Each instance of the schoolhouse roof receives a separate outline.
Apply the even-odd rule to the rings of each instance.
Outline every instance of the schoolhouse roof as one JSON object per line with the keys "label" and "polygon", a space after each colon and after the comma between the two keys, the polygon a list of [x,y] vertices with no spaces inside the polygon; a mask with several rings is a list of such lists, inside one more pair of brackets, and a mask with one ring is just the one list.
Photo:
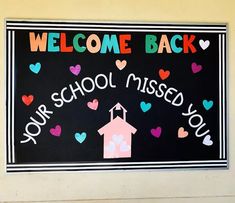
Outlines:
{"label": "schoolhouse roof", "polygon": [[110,131],[111,130],[115,132],[116,131],[124,130],[130,133],[134,134],[137,130],[136,128],[135,128],[127,122],[118,116],[117,117],[109,122],[98,130],[98,133],[101,135],[105,134],[106,131]]}
{"label": "schoolhouse roof", "polygon": [[115,110],[119,110],[123,109],[124,112],[128,112],[127,111],[120,103],[117,103],[116,105],[109,110],[109,112],[113,111],[115,108]]}

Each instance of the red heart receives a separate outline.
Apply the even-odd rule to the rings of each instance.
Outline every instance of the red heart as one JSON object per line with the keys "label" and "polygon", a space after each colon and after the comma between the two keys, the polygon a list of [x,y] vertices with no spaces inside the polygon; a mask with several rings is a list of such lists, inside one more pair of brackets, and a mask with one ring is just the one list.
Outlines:
{"label": "red heart", "polygon": [[28,95],[23,95],[22,98],[23,103],[28,106],[33,102],[34,98],[34,97],[35,96],[31,95],[26,96]]}
{"label": "red heart", "polygon": [[170,71],[168,70],[160,69],[159,71],[159,75],[162,80],[164,80],[168,78],[170,74]]}

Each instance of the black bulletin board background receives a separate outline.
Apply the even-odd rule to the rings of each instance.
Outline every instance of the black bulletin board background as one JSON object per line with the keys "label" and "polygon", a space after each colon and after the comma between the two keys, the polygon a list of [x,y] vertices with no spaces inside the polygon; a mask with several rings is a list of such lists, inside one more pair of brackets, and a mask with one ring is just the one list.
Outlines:
{"label": "black bulletin board background", "polygon": [[[15,111],[15,141],[16,163],[24,164],[30,163],[107,162],[129,162],[207,160],[218,160],[219,154],[219,96],[218,92],[219,86],[219,63],[218,50],[219,46],[218,35],[214,33],[164,32],[131,32],[132,38],[128,46],[132,48],[132,54],[116,54],[112,53],[100,54],[92,54],[87,51],[80,53],[75,52],[69,53],[30,52],[29,35],[30,31],[40,34],[46,30],[35,30],[16,30],[15,35]],[[137,132],[132,137],[132,158],[103,159],[103,137],[96,131],[110,121],[109,109],[113,107],[118,101],[127,109],[127,122],[136,128]],[[63,87],[67,87],[76,81],[80,84],[81,80],[86,77],[94,78],[101,73],[107,76],[112,72],[113,83],[117,85],[116,89],[108,88],[102,90],[96,88],[92,93],[88,93],[84,96],[77,92],[78,98],[60,108],[55,107],[51,98],[51,93],[60,92]],[[175,53],[145,54],[145,34],[167,35],[169,39],[175,34],[194,34],[196,38],[194,45],[197,50],[194,54]],[[135,83],[131,82],[129,88],[125,88],[127,78],[130,73],[134,73],[137,77],[153,79],[159,83],[165,83],[168,87],[173,87],[184,94],[184,104],[179,107],[174,106],[161,98],[137,91]],[[31,116],[37,118],[35,112],[40,104],[45,104],[49,110],[53,110],[53,115],[41,129],[41,134],[34,138],[38,141],[36,145],[31,142],[23,144],[19,143],[23,138],[24,129]],[[190,103],[194,104],[192,109],[197,109],[198,113],[202,116],[213,140],[213,146],[206,146],[202,144],[203,138],[195,137],[195,130],[188,125],[188,117],[181,116],[182,112],[186,112]],[[80,31],[86,36],[96,33],[102,40],[103,34],[126,34],[126,32],[117,31],[113,32],[107,31]],[[33,94],[35,98],[31,106],[25,106],[21,99],[21,95]],[[82,144],[78,143],[74,137],[75,132],[87,132],[87,138]],[[58,124],[62,126],[62,132],[60,137],[55,137],[50,134],[50,129]],[[40,62],[42,66],[39,74],[32,74],[28,66]],[[150,134],[150,129],[161,125],[162,131],[160,138],[156,138]],[[203,66],[201,73],[192,74],[191,65],[194,61]],[[81,64],[81,71],[78,76],[72,75],[68,68],[77,64]],[[179,127],[183,127],[190,133],[187,138],[179,139],[177,135]],[[87,107],[87,102],[99,99],[99,107],[95,112]],[[140,101],[152,103],[152,108],[144,114],[140,108]],[[163,81],[160,78],[158,72],[161,68],[170,71],[170,77]],[[213,100],[213,107],[207,112],[201,103],[203,99]],[[127,65],[123,70],[119,70],[115,64],[116,59],[127,60]],[[67,44],[72,44],[73,37],[78,31],[63,31],[67,37]],[[211,45],[204,51],[200,48],[198,39],[209,40]]]}

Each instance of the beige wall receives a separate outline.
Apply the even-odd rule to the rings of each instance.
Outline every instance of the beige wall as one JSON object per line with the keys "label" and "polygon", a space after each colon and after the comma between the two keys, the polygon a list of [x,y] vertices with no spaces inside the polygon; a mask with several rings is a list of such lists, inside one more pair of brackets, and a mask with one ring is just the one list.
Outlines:
{"label": "beige wall", "polygon": [[[11,201],[16,200],[20,201],[65,200],[72,200],[115,199],[115,201],[106,201],[116,203],[118,199],[122,202],[161,202],[165,203],[176,202],[220,202],[235,202],[235,114],[235,84],[234,80],[235,76],[235,0],[144,0],[140,1],[136,0],[89,0],[0,0],[0,89],[0,98],[1,102],[0,109],[0,117],[1,121],[0,132],[0,201]],[[203,170],[171,171],[165,170],[153,172],[137,172],[69,173],[57,173],[6,175],[4,171],[4,163],[5,159],[4,148],[4,68],[4,18],[70,19],[81,20],[110,20],[133,21],[176,22],[188,22],[213,23],[224,22],[228,23],[229,29],[228,79],[229,83],[228,88],[228,98],[229,106],[228,110],[229,126],[229,146],[230,170]],[[126,201],[125,199],[138,198],[139,200]],[[103,200],[99,202],[107,202]]]}

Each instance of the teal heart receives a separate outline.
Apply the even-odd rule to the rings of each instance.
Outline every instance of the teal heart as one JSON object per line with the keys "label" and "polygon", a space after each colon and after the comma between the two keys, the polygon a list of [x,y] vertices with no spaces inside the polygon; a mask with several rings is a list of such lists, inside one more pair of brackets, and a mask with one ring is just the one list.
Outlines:
{"label": "teal heart", "polygon": [[140,104],[140,107],[143,112],[146,112],[151,109],[152,105],[151,103],[145,103],[143,100]]}
{"label": "teal heart", "polygon": [[38,74],[41,68],[41,63],[37,62],[36,64],[30,64],[29,67],[32,72],[36,74]]}
{"label": "teal heart", "polygon": [[213,101],[212,100],[208,101],[209,100],[203,100],[203,105],[206,110],[207,110],[211,109],[213,105]]}
{"label": "teal heart", "polygon": [[87,136],[88,135],[84,132],[80,133],[75,133],[75,138],[79,143],[83,143]]}

